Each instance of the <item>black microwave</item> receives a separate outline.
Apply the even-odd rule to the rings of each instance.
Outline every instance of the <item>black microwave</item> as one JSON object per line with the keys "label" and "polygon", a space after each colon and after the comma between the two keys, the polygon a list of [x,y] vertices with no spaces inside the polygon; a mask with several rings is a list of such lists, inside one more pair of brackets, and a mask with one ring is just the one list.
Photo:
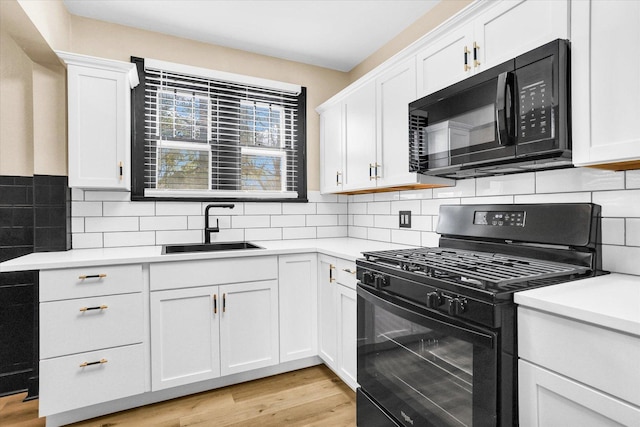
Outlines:
{"label": "black microwave", "polygon": [[570,99],[570,76],[569,41],[558,39],[409,104],[409,135],[410,171],[456,179],[512,173],[571,166]]}

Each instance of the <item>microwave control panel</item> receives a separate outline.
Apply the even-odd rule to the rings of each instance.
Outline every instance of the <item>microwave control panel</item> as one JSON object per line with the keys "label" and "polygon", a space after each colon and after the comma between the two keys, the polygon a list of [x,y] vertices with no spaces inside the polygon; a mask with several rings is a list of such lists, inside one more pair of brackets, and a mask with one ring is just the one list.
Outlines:
{"label": "microwave control panel", "polygon": [[519,142],[532,142],[547,139],[554,137],[553,97],[552,70],[553,63],[551,58],[547,58],[522,68],[517,71],[519,107],[519,122],[517,126],[517,137]]}

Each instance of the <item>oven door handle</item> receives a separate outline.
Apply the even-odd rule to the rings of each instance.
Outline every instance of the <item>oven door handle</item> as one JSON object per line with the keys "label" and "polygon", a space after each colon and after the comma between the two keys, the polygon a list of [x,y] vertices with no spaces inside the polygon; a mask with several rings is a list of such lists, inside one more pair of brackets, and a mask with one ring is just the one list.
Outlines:
{"label": "oven door handle", "polygon": [[[394,297],[371,288],[358,284],[357,288],[358,302],[358,311],[360,311],[360,298],[370,303],[378,309],[386,311],[409,321],[470,343],[479,346],[492,349],[496,347],[497,337],[496,333],[488,330],[483,330],[478,327],[473,329],[464,326],[455,321],[451,323],[430,316],[428,311],[405,301],[400,300]],[[360,321],[360,312],[358,316]]]}

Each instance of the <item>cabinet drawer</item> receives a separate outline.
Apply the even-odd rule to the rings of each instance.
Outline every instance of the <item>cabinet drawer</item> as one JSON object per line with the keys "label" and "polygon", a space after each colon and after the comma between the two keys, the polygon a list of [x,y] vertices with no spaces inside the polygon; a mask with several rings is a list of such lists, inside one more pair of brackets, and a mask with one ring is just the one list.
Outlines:
{"label": "cabinet drawer", "polygon": [[278,279],[278,268],[277,257],[272,257],[255,257],[203,260],[183,262],[169,262],[150,265],[150,287],[152,291],[215,285],[229,283],[235,283]]}
{"label": "cabinet drawer", "polygon": [[40,302],[105,295],[138,292],[142,291],[142,265],[125,265],[123,266],[94,266],[70,269],[50,270],[44,270],[40,272],[39,290]]}
{"label": "cabinet drawer", "polygon": [[356,266],[354,262],[349,261],[341,259],[337,259],[336,262],[337,277],[337,282],[350,288],[356,289]]}
{"label": "cabinet drawer", "polygon": [[40,305],[40,358],[44,359],[64,355],[142,342],[143,336],[143,314],[142,293],[118,295],[42,303]]}
{"label": "cabinet drawer", "polygon": [[[145,374],[143,344],[113,348],[45,360],[40,361],[39,416],[45,416],[138,394],[144,393]],[[82,367],[81,364],[99,362]]]}
{"label": "cabinet drawer", "polygon": [[610,394],[640,407],[640,371],[637,364],[640,359],[640,337],[616,332],[612,330],[530,309],[518,307],[518,357]]}

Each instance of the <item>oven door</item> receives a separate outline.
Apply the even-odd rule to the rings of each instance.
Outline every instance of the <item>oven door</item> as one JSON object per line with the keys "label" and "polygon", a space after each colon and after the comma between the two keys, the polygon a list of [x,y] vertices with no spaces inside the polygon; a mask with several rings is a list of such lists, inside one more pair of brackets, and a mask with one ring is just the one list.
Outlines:
{"label": "oven door", "polygon": [[[450,426],[496,426],[498,406],[498,339],[496,333],[467,325],[430,312],[403,300],[390,296],[368,286],[359,283],[357,303],[358,341],[357,347],[358,363],[357,378],[363,393],[396,420],[399,425],[416,427],[421,426],[437,427]],[[361,414],[358,409],[358,424],[362,426]],[[373,416],[367,413],[367,420]]]}

